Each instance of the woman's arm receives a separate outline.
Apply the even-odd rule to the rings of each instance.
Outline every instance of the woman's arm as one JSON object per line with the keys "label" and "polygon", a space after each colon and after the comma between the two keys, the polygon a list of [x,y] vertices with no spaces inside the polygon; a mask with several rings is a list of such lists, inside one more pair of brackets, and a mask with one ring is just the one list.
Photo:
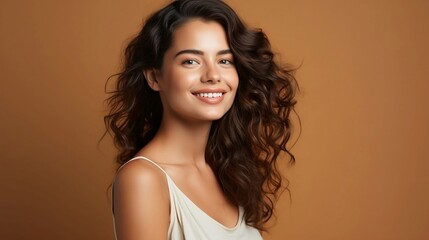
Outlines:
{"label": "woman's arm", "polygon": [[114,183],[113,202],[115,225],[117,240],[167,240],[169,222],[169,192],[165,174],[152,164],[145,161],[135,160],[125,165],[118,173]]}

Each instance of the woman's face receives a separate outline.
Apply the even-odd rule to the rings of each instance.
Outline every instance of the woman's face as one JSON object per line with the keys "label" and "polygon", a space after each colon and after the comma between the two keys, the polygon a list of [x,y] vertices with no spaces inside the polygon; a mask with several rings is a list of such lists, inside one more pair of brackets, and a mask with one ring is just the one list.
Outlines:
{"label": "woman's face", "polygon": [[160,93],[164,111],[164,118],[174,118],[189,121],[212,121],[221,118],[230,108],[233,103],[239,80],[237,72],[233,62],[234,58],[229,48],[224,30],[221,25],[216,22],[212,21],[191,20],[178,28],[174,33],[171,47],[165,53],[161,70],[154,70],[153,75],[156,80],[151,86]]}

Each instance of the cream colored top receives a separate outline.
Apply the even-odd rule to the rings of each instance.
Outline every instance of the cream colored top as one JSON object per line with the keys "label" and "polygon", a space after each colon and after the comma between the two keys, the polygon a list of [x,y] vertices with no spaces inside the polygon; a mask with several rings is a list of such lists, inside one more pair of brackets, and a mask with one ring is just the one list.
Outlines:
{"label": "cream colored top", "polygon": [[157,164],[151,160],[145,157],[140,156],[127,161],[129,162],[140,159],[150,162],[156,166],[165,173],[168,185],[170,200],[170,221],[168,231],[168,239],[171,240],[251,240],[261,240],[263,239],[258,230],[246,224],[243,215],[244,214],[243,209],[239,206],[239,218],[235,227],[230,228],[226,227],[212,218],[191,201],[176,185],[166,172]]}

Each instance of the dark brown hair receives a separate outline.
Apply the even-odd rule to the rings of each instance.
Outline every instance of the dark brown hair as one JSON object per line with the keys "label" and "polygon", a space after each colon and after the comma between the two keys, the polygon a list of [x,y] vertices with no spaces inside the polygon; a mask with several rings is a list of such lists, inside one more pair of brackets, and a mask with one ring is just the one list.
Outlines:
{"label": "dark brown hair", "polygon": [[164,54],[171,44],[173,31],[191,19],[200,19],[206,21],[215,21],[224,27],[240,81],[234,102],[230,110],[220,119],[213,122],[205,154],[206,160],[213,170],[226,196],[234,203],[244,208],[246,223],[264,231],[264,224],[273,215],[274,203],[282,186],[282,177],[277,167],[276,161],[281,152],[285,152],[291,164],[296,160],[286,146],[292,134],[290,115],[296,102],[294,98],[297,88],[292,69],[281,67],[275,63],[269,42],[262,30],[247,28],[230,7],[220,0],[179,0],[171,3],[148,18],[141,31],[128,45],[125,51],[125,60],[123,71],[117,75],[116,88],[107,100],[110,111],[105,117],[106,128],[113,134],[115,144],[119,150],[117,161],[121,166],[130,159],[153,138],[159,128],[162,117],[162,106],[159,93],[149,87],[143,74],[143,69],[161,69]]}

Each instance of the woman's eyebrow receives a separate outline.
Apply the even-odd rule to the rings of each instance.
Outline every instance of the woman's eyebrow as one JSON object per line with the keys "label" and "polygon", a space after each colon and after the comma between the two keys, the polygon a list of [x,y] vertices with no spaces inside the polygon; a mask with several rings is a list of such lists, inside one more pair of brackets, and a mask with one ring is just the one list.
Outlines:
{"label": "woman's eyebrow", "polygon": [[[175,59],[176,57],[182,54],[191,54],[200,55],[204,55],[204,52],[200,50],[192,49],[187,49],[180,51],[174,55]],[[226,50],[221,50],[215,55],[220,55],[231,54],[231,50],[229,49],[224,49]]]}
{"label": "woman's eyebrow", "polygon": [[230,49],[224,49],[226,50],[222,50],[217,53],[217,55],[218,55],[232,54],[232,53]]}
{"label": "woman's eyebrow", "polygon": [[200,55],[204,55],[203,51],[192,49],[184,49],[186,50],[179,51],[179,52],[175,54],[175,58],[176,57],[182,54],[191,54]]}

